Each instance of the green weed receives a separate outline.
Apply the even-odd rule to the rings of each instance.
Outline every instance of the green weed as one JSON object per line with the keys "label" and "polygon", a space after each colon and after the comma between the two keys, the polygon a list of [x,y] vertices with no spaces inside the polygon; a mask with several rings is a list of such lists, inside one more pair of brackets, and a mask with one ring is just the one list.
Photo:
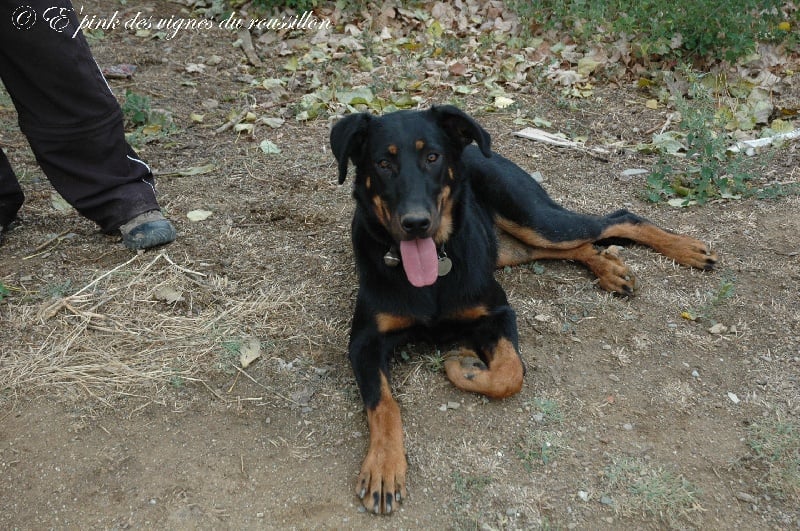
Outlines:
{"label": "green weed", "polygon": [[785,419],[781,414],[774,418],[760,422],[753,423],[749,429],[748,444],[758,459],[762,461],[768,468],[768,475],[766,485],[767,489],[774,495],[784,499],[788,498],[800,502],[800,423],[795,420]]}
{"label": "green weed", "polygon": [[700,508],[698,499],[699,491],[694,485],[681,475],[677,475],[645,461],[628,457],[614,460],[604,471],[606,481],[605,494],[613,500],[616,510],[624,515],[638,515],[643,514],[661,519],[665,523],[673,527],[679,527],[681,518]]}
{"label": "green weed", "polygon": [[698,309],[689,309],[681,314],[686,318],[693,321],[709,321],[713,324],[714,320],[713,318],[718,308],[735,295],[735,277],[729,274],[724,274],[716,290],[710,294],[707,302],[703,306]]}
{"label": "green weed", "polygon": [[42,291],[47,297],[54,299],[60,299],[72,292],[72,282],[70,279],[66,279],[60,282],[54,282],[44,287]]}
{"label": "green weed", "polygon": [[518,446],[515,450],[517,455],[521,460],[526,471],[531,472],[539,465],[547,465],[553,462],[563,448],[563,442],[561,437],[556,433],[544,431],[538,431],[528,434],[522,437]]}
{"label": "green weed", "polygon": [[481,500],[486,489],[493,481],[492,476],[480,475],[466,475],[455,471],[452,476],[454,494],[450,501],[453,529],[479,529],[482,521],[485,517],[476,500]]}
{"label": "green weed", "polygon": [[221,350],[215,367],[226,375],[233,375],[237,372],[236,367],[238,366],[240,353],[243,342],[239,339],[233,340],[226,340],[221,343]]}
{"label": "green weed", "polygon": [[136,93],[130,90],[126,90],[125,99],[121,107],[127,122],[133,126],[143,126],[148,123],[151,106],[149,97]]}
{"label": "green weed", "polygon": [[[748,161],[742,153],[728,154],[727,149],[727,136],[722,133],[724,125],[714,111],[714,105],[709,96],[699,94],[691,102],[681,99],[675,103],[681,114],[680,133],[655,143],[665,147],[658,162],[647,178],[648,200],[652,202],[668,201],[672,204],[685,206],[696,203],[701,205],[714,198],[733,199],[751,195],[750,181],[755,177],[754,162]],[[685,148],[685,154],[677,155],[677,144]]]}
{"label": "green weed", "polygon": [[3,301],[2,300],[10,295],[10,291],[1,281],[0,284],[0,301]]}
{"label": "green weed", "polygon": [[538,412],[534,415],[541,415],[541,423],[554,423],[559,424],[563,422],[563,415],[560,410],[558,403],[553,400],[542,398],[535,398],[524,403],[525,407]]}
{"label": "green weed", "polygon": [[704,59],[733,61],[755,50],[757,42],[765,41],[778,42],[791,41],[793,32],[780,30],[778,24],[783,21],[782,0],[698,0],[691,2],[664,2],[657,0],[642,0],[635,2],[623,0],[510,0],[508,4],[522,20],[533,21],[546,29],[566,30],[578,43],[593,44],[600,40],[612,42],[622,34],[633,35],[634,51],[646,58],[661,57],[684,60]]}

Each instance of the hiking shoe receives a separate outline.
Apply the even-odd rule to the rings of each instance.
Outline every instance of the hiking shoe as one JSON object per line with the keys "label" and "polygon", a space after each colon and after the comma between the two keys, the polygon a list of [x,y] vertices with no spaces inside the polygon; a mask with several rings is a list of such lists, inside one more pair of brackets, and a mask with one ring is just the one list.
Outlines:
{"label": "hiking shoe", "polygon": [[170,243],[176,239],[176,232],[173,226],[169,220],[165,219],[159,210],[152,210],[136,217],[120,227],[122,238],[124,245],[130,249],[135,250],[146,249]]}

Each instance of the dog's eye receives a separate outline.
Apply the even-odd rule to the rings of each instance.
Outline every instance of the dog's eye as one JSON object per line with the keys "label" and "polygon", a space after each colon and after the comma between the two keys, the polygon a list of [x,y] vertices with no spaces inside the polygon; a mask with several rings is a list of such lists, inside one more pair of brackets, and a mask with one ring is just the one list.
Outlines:
{"label": "dog's eye", "polygon": [[427,155],[427,159],[426,159],[428,163],[432,163],[436,162],[439,158],[441,156],[437,153],[430,153]]}

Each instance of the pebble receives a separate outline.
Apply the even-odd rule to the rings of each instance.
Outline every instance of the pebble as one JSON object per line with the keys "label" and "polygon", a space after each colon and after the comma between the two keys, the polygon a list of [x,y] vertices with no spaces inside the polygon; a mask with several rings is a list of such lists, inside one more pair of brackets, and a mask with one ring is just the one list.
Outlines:
{"label": "pebble", "polygon": [[610,374],[609,373],[608,378],[614,382],[620,382],[621,380],[619,377],[614,374]]}
{"label": "pebble", "polygon": [[632,168],[630,169],[626,169],[621,172],[621,176],[628,178],[631,178],[636,176],[645,174],[649,173],[649,170],[640,168]]}
{"label": "pebble", "polygon": [[578,493],[579,498],[583,501],[585,502],[589,500],[589,494],[587,491],[579,490]]}
{"label": "pebble", "polygon": [[756,504],[758,500],[753,496],[748,493],[744,492],[736,492],[735,497],[739,500],[747,503]]}
{"label": "pebble", "polygon": [[739,404],[740,402],[740,400],[737,395],[731,392],[728,392],[727,395],[730,400],[735,404]]}
{"label": "pebble", "polygon": [[600,503],[604,505],[610,506],[613,505],[613,500],[608,496],[602,496],[600,499]]}
{"label": "pebble", "polygon": [[633,430],[633,425],[629,423],[625,423],[624,425],[623,423],[623,429],[627,430],[625,431],[629,431]]}
{"label": "pebble", "polygon": [[717,335],[724,334],[728,329],[726,326],[720,323],[717,323],[710,327],[708,331],[712,334]]}
{"label": "pebble", "polygon": [[699,378],[699,372],[697,370],[693,370],[691,374],[693,378]]}

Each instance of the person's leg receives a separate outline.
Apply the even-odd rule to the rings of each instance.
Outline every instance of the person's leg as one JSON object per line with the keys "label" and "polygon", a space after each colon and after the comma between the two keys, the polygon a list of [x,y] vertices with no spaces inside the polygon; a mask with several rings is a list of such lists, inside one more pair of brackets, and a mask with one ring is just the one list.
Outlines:
{"label": "person's leg", "polygon": [[24,201],[24,195],[20,186],[7,158],[1,148],[0,150],[0,231],[7,227],[16,217],[17,213]]}
{"label": "person's leg", "polygon": [[[83,34],[78,31],[78,19],[69,0],[30,0],[22,7],[28,10],[21,19],[18,3],[0,2],[0,75],[18,111],[20,126],[45,174],[59,193],[82,214],[95,222],[106,232],[113,232],[140,215],[159,210],[152,173],[125,141],[121,109],[94,60]],[[156,245],[174,240],[174,228],[162,218],[154,221],[169,227],[169,231],[161,231],[153,244],[148,238],[137,243],[124,242],[131,247]]]}
{"label": "person's leg", "polygon": [[17,213],[24,201],[24,195],[20,187],[16,177],[4,152],[0,148],[0,246],[3,243],[5,234],[14,220],[16,219]]}

